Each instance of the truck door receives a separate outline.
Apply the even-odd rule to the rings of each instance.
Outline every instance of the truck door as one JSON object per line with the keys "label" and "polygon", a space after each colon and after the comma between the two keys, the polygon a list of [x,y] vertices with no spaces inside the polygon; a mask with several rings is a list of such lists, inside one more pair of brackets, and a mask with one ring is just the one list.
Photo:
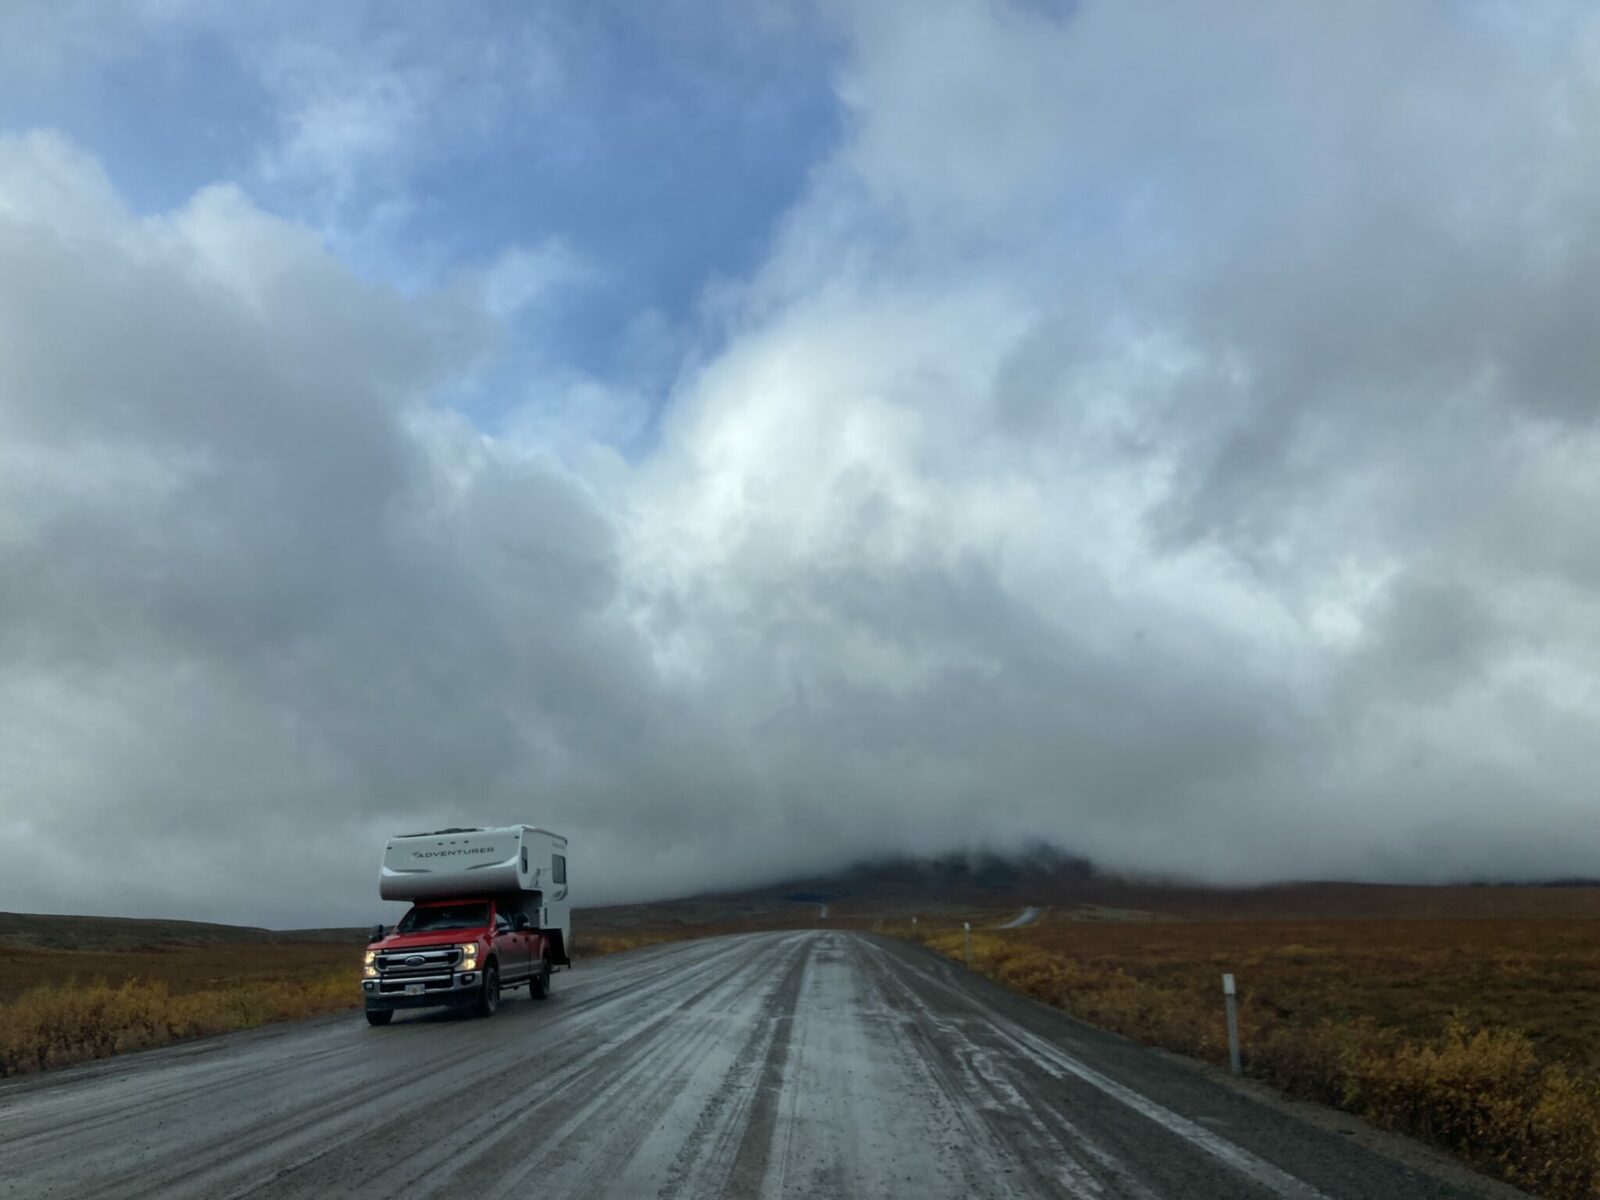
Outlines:
{"label": "truck door", "polygon": [[495,930],[494,935],[496,955],[500,965],[500,974],[502,981],[509,983],[526,979],[530,971],[529,942],[528,935],[514,929],[511,918],[497,910],[495,916]]}

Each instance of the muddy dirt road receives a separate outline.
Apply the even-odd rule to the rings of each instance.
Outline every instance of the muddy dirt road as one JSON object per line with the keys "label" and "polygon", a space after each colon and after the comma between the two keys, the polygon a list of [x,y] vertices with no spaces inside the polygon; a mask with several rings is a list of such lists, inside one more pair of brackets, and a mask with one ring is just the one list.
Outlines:
{"label": "muddy dirt road", "polygon": [[1395,1158],[1191,1067],[1074,1023],[911,945],[846,932],[783,932],[691,942],[588,961],[556,977],[555,995],[541,1003],[510,992],[494,1019],[460,1019],[426,1012],[371,1030],[356,1013],[224,1037],[0,1085],[0,1197],[227,1196],[716,1197],[1288,1197],[1458,1199],[1504,1193]]}

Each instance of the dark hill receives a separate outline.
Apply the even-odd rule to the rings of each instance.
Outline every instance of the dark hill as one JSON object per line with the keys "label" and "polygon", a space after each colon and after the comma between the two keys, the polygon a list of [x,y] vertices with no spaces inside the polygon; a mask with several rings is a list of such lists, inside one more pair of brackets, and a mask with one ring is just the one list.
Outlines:
{"label": "dark hill", "polygon": [[0,947],[85,950],[114,950],[153,946],[185,946],[252,943],[357,942],[363,940],[360,930],[332,929],[284,931],[175,920],[9,913],[0,912]]}
{"label": "dark hill", "polygon": [[897,917],[1036,906],[1087,919],[1139,919],[1224,920],[1600,918],[1600,888],[1591,881],[1434,885],[1307,881],[1244,887],[1209,886],[1187,881],[1130,878],[1100,873],[1087,860],[1045,846],[1020,854],[956,854],[924,859],[901,858],[858,864],[831,875],[784,880],[767,886],[581,912],[577,917],[591,928],[743,922],[820,920],[818,907],[828,905],[830,922],[846,922],[852,918]]}

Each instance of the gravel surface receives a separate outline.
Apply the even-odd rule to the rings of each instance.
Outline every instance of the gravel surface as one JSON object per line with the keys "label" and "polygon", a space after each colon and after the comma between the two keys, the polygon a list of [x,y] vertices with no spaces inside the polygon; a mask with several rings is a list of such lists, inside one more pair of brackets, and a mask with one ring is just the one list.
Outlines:
{"label": "gravel surface", "polygon": [[371,1030],[357,1013],[218,1038],[0,1085],[0,1197],[227,1196],[718,1197],[1266,1197],[1466,1200],[1512,1194],[1380,1137],[1362,1137],[1172,1057],[1151,1052],[1010,993],[914,945],[846,932],[779,932],[686,942],[579,963],[542,1003],[511,993],[492,1020],[423,1013]]}

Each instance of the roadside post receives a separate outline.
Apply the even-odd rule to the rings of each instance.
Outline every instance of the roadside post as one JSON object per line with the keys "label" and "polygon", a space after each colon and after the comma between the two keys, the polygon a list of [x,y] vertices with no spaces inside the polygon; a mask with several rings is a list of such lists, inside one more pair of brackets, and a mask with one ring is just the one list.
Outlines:
{"label": "roadside post", "polygon": [[918,918],[914,915],[911,919],[912,940],[916,940],[918,936]]}
{"label": "roadside post", "polygon": [[1234,974],[1224,973],[1222,977],[1223,992],[1225,1000],[1227,1030],[1231,1071],[1234,1076],[1241,1076],[1242,1070],[1237,1011],[1236,990]]}
{"label": "roadside post", "polygon": [[971,928],[970,921],[964,921],[965,961],[966,967],[970,970],[972,967],[972,949]]}

